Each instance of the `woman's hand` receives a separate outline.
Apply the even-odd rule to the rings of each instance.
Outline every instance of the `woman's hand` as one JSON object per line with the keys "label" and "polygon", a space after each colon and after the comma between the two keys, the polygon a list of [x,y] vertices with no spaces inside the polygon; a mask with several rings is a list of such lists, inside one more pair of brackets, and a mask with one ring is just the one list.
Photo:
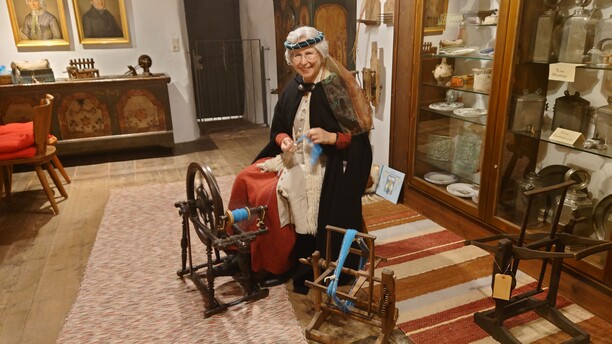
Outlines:
{"label": "woman's hand", "polygon": [[294,151],[296,147],[294,142],[290,137],[286,137],[281,141],[281,145],[280,147],[283,152],[285,152]]}
{"label": "woman's hand", "polygon": [[313,143],[322,144],[334,145],[337,140],[337,134],[334,132],[329,132],[321,128],[312,128],[308,131],[307,136]]}

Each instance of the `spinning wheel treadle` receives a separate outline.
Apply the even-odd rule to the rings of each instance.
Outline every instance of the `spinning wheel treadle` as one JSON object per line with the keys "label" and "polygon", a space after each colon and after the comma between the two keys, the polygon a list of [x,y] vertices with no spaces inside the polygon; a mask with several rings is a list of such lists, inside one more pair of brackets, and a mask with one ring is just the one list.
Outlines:
{"label": "spinning wheel treadle", "polygon": [[[204,164],[192,161],[187,170],[186,183],[187,201],[176,202],[175,207],[179,208],[179,214],[182,218],[181,260],[182,264],[181,269],[176,272],[179,277],[188,275],[205,297],[206,304],[205,317],[224,311],[230,306],[246,301],[264,298],[269,294],[269,290],[262,288],[255,282],[250,266],[250,244],[257,236],[268,231],[264,224],[263,219],[265,215],[266,207],[246,208],[224,212],[223,203],[216,179],[210,168]],[[230,275],[238,282],[244,291],[244,296],[227,303],[223,303],[216,299],[214,284],[216,277]],[[190,222],[200,241],[204,244],[206,253],[206,262],[194,266],[193,249],[191,239]],[[258,230],[249,232],[242,230],[233,223],[250,219],[257,215]],[[228,271],[220,268],[231,261],[238,260],[239,271]],[[225,257],[221,257],[220,251],[228,253]],[[226,231],[231,225],[232,231]]]}

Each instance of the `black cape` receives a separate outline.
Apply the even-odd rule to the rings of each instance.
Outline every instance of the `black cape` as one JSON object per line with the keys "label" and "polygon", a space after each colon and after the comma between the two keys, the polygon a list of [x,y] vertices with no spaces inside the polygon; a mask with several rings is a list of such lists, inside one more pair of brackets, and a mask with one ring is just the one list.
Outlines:
{"label": "black cape", "polygon": [[[323,181],[318,216],[318,226],[316,236],[299,234],[294,249],[294,259],[305,257],[310,257],[315,250],[319,250],[321,256],[325,257],[326,238],[327,232],[324,227],[331,225],[347,229],[362,231],[362,206],[361,199],[367,184],[372,162],[372,153],[369,137],[369,131],[359,135],[354,135],[349,146],[341,150],[332,145],[323,145],[323,153],[327,158],[326,168]],[[265,157],[272,157],[282,153],[280,148],[274,140],[279,133],[285,133],[292,137],[292,129],[297,110],[303,93],[297,89],[302,80],[299,75],[287,84],[284,88],[275,107],[269,142],[259,154],[255,160]],[[310,114],[310,128],[319,127],[330,132],[342,132],[321,85],[317,83],[311,95]],[[309,266],[301,264],[296,264],[296,271],[293,277],[294,286],[296,291],[301,292],[307,291],[303,285],[305,279],[312,280],[312,272]],[[336,233],[332,237],[332,260],[336,260],[339,253],[343,237]],[[350,254],[345,264],[346,267],[357,268],[359,258]]]}

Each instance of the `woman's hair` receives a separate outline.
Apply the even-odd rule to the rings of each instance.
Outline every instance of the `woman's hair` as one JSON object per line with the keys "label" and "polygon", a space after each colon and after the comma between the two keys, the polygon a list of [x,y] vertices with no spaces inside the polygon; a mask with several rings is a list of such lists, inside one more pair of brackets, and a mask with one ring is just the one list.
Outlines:
{"label": "woman's hair", "polygon": [[[45,9],[46,11],[46,5],[45,0],[39,0],[39,4],[41,8],[41,9]],[[29,5],[29,2],[32,0],[25,0],[26,5]]]}
{"label": "woman's hair", "polygon": [[[320,33],[316,28],[307,26],[302,26],[290,32],[286,38],[286,42],[293,44],[317,37]],[[310,46],[316,49],[321,56],[323,60],[328,57],[329,53],[329,45],[327,39],[323,38],[323,40]],[[290,49],[285,49],[285,55],[286,61],[288,65],[292,65],[292,61],[291,58],[292,54]]]}

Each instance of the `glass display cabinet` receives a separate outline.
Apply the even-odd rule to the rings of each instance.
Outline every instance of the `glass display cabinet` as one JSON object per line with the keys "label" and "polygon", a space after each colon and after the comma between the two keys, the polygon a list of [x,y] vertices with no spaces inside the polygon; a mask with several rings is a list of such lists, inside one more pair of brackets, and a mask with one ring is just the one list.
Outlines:
{"label": "glass display cabinet", "polygon": [[[394,43],[393,92],[391,113],[390,166],[407,174],[402,195],[404,203],[436,222],[469,239],[488,236],[492,233],[518,233],[527,206],[521,192],[570,179],[577,180],[563,203],[562,225],[579,218],[574,233],[588,238],[611,239],[612,217],[612,6],[598,7],[587,0],[396,0]],[[611,313],[602,307],[612,294],[612,259],[606,251],[579,261],[566,259],[561,288],[592,311],[609,319]],[[534,201],[528,216],[528,232],[536,232],[544,228],[559,197],[552,195]],[[578,246],[566,249],[579,251]]]}
{"label": "glass display cabinet", "polygon": [[[507,232],[519,225],[525,210],[525,199],[522,192],[538,186],[545,186],[573,178],[577,183],[569,189],[563,207],[560,224],[567,224],[570,219],[583,219],[575,226],[574,234],[591,238],[611,240],[612,229],[612,137],[608,129],[611,124],[609,98],[612,93],[612,62],[607,59],[612,51],[612,38],[606,28],[612,8],[600,9],[590,4],[590,0],[577,0],[573,3],[559,0],[540,0],[536,1],[523,1],[519,9],[518,27],[508,34],[507,45],[509,59],[507,64],[508,83],[500,87],[509,94],[499,105],[498,111],[508,114],[495,135],[503,139],[498,147],[496,159],[500,167],[492,182],[496,186],[493,215],[490,222]],[[581,261],[568,260],[568,264],[608,285],[612,285],[612,273],[606,252],[590,256]],[[546,227],[552,216],[552,209],[559,201],[554,194],[547,199],[536,199],[528,218],[529,231],[535,232]]]}
{"label": "glass display cabinet", "polygon": [[414,109],[416,117],[414,132],[416,143],[409,169],[410,182],[415,186],[473,216],[482,216],[482,210],[479,206],[481,187],[487,166],[483,166],[485,160],[487,128],[495,121],[494,107],[501,62],[496,59],[502,46],[497,42],[499,18],[506,15],[500,8],[500,0],[491,1],[457,0],[442,0],[438,1],[425,1],[418,5],[424,14],[422,25],[419,29],[419,41],[414,43],[416,47],[421,47],[413,79],[415,104]]}

